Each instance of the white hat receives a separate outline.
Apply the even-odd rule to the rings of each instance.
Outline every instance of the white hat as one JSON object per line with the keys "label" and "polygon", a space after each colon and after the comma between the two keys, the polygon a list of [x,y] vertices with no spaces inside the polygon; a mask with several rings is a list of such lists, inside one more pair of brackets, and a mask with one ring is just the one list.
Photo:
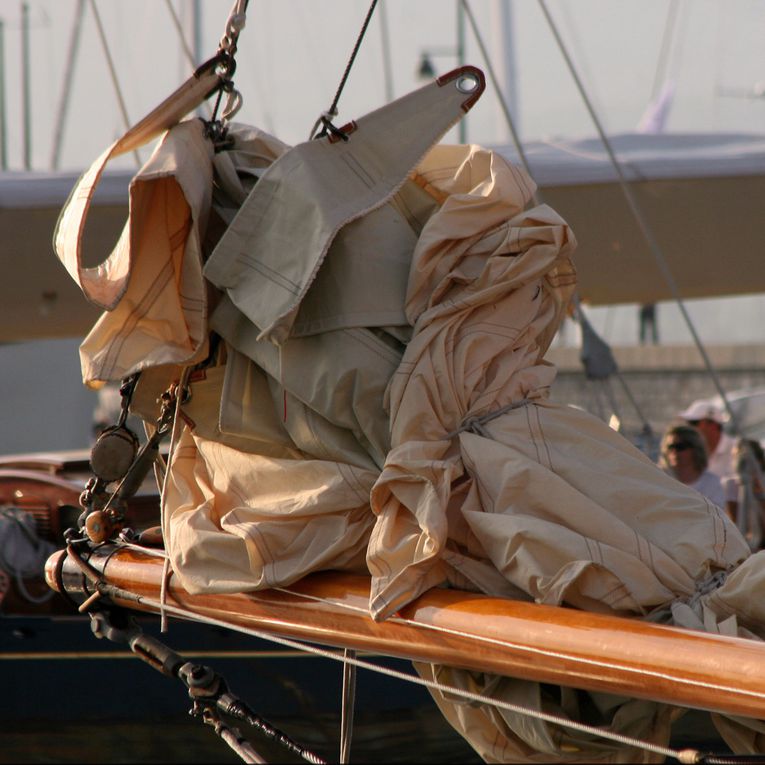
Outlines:
{"label": "white hat", "polygon": [[711,420],[720,424],[724,424],[727,419],[723,411],[718,405],[711,401],[707,400],[696,400],[687,409],[679,413],[678,416],[683,419],[689,421]]}

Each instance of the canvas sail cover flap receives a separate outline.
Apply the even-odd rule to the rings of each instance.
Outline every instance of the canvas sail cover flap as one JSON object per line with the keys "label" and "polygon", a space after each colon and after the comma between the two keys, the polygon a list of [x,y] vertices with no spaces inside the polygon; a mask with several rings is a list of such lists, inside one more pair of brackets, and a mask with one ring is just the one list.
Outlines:
{"label": "canvas sail cover flap", "polygon": [[[209,287],[201,273],[213,197],[213,177],[218,185],[230,190],[232,182],[226,178],[238,171],[246,177],[259,172],[287,147],[258,129],[232,124],[228,129],[237,149],[222,155],[214,155],[212,143],[206,138],[202,121],[194,119],[179,123],[167,131],[149,159],[130,183],[130,217],[117,246],[109,258],[110,267],[99,270],[89,281],[114,301],[88,334],[80,348],[83,378],[87,384],[121,380],[131,373],[162,365],[192,364],[203,359],[207,352]],[[63,214],[59,223],[60,238],[68,239],[67,216]],[[116,282],[112,278],[115,272],[125,275]]]}
{"label": "canvas sail cover flap", "polygon": [[[228,295],[259,331],[259,339],[267,338],[280,345],[289,335],[298,309],[325,258],[333,239],[342,227],[380,207],[393,196],[425,153],[460,119],[485,88],[482,73],[471,67],[464,67],[361,118],[346,127],[347,141],[331,136],[303,143],[283,155],[263,174],[205,266],[205,276]],[[360,326],[371,322],[359,316]]]}
{"label": "canvas sail cover flap", "polygon": [[[82,343],[81,356],[84,378],[88,381],[120,380],[132,372],[163,363],[191,363],[206,355],[206,290],[202,277],[201,233],[206,225],[206,213],[209,208],[212,182],[211,162],[212,146],[205,139],[201,122],[195,120],[182,123],[167,133],[162,144],[130,183],[130,217],[111,261],[124,273],[124,286],[115,292],[115,299]],[[107,290],[117,285],[104,273],[104,279],[91,281]]]}
{"label": "canvas sail cover flap", "polygon": [[[677,624],[730,634],[765,635],[765,590],[765,567],[724,513],[692,489],[672,479],[606,424],[585,412],[557,404],[549,397],[556,370],[543,359],[575,289],[574,236],[565,221],[547,205],[530,206],[535,184],[523,171],[481,146],[436,146],[408,166],[397,182],[379,189],[379,202],[340,219],[315,241],[299,229],[258,235],[256,252],[286,253],[293,233],[308,256],[289,276],[294,289],[273,289],[275,302],[237,304],[238,283],[220,281],[227,292],[214,307],[212,324],[227,342],[210,367],[190,377],[191,395],[168,468],[163,519],[165,544],[180,585],[193,592],[236,592],[286,585],[318,569],[371,573],[370,615],[383,620],[431,586],[447,586]],[[148,169],[147,184],[183,189],[184,160],[198,161],[205,179],[217,178],[216,189],[179,195],[177,231],[185,256],[165,260],[191,270],[195,297],[205,304],[201,241],[241,222],[237,207],[248,203],[285,147],[253,130],[233,144],[242,154],[211,155],[194,121],[174,127]],[[436,698],[448,718],[486,760],[636,761],[633,751],[549,724],[442,696]],[[592,716],[613,728],[665,743],[672,709],[593,693],[585,700],[574,692],[447,668],[419,667],[422,674],[573,717]],[[400,280],[377,310],[355,325],[345,311],[322,314],[321,293],[341,295],[343,286],[331,283],[344,272],[328,262],[354,261],[352,288],[372,290],[380,270],[372,262],[386,225],[392,226],[392,281]],[[727,719],[717,721],[725,736],[745,749],[763,743],[757,724]],[[153,355],[157,377],[173,368],[173,342],[156,335],[143,339],[135,321],[136,346],[167,351]],[[271,268],[248,275],[253,295],[267,299],[275,281]],[[109,343],[105,319],[84,350],[104,375],[97,332]],[[310,195],[295,207],[308,221],[315,219],[326,200]],[[141,258],[127,259],[124,269],[132,271],[126,297],[145,268]],[[116,343],[114,353],[126,370],[133,364]],[[293,201],[273,188],[274,205]],[[411,245],[408,271],[401,266]]]}
{"label": "canvas sail cover flap", "polygon": [[179,88],[102,153],[77,182],[61,212],[54,236],[54,248],[59,258],[90,301],[107,310],[113,308],[126,290],[131,270],[129,244],[124,233],[112,253],[96,266],[85,267],[82,249],[84,232],[88,210],[105,167],[111,159],[143,146],[176,124],[203,102],[221,82],[221,77],[215,70],[214,62],[208,62],[184,82]]}

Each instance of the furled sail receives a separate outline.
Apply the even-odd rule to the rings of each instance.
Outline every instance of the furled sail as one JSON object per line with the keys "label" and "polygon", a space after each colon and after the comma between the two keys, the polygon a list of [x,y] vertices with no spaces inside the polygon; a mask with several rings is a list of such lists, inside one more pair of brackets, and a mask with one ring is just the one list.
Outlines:
{"label": "furled sail", "polygon": [[[291,148],[251,127],[230,125],[228,145],[216,153],[200,122],[192,119],[172,127],[132,185],[135,204],[117,256],[88,285],[95,295],[109,295],[107,310],[82,345],[83,379],[93,384],[141,371],[133,408],[151,422],[157,394],[185,368],[191,398],[183,402],[163,497],[165,542],[176,577],[192,593],[239,592],[289,584],[312,572],[329,569],[371,574],[370,616],[382,621],[430,587],[445,586],[746,636],[765,632],[765,612],[744,594],[764,581],[759,560],[720,510],[664,473],[600,420],[551,400],[555,369],[543,359],[573,293],[575,239],[567,223],[547,205],[530,206],[535,184],[526,174],[496,153],[477,146],[443,146],[436,143],[483,89],[477,70],[468,67],[345,127],[347,143],[333,135]],[[542,723],[438,697],[445,714],[487,761],[538,759],[625,761],[635,753]],[[655,704],[547,688],[535,683],[422,665],[420,672],[502,697],[665,741],[675,710]],[[719,721],[725,736],[743,751],[759,745],[759,733],[728,719]]]}

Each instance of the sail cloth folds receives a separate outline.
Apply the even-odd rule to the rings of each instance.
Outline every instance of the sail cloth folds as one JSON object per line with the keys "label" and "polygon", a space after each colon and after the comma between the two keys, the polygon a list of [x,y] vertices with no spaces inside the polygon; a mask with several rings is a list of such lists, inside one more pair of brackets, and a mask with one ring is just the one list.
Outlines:
{"label": "sail cloth folds", "polygon": [[[764,596],[747,601],[747,592],[765,593],[762,563],[719,509],[665,474],[602,421],[549,399],[556,369],[543,359],[575,287],[573,233],[547,205],[529,207],[534,185],[524,172],[480,146],[430,146],[450,125],[464,105],[445,84],[425,88],[426,97],[447,94],[448,109],[421,114],[416,98],[378,111],[383,126],[407,125],[381,156],[322,139],[292,150],[253,129],[230,126],[233,146],[215,155],[197,121],[174,126],[133,185],[135,204],[111,271],[100,271],[107,312],[82,346],[85,381],[109,380],[148,366],[159,376],[200,359],[211,327],[227,341],[209,366],[190,375],[191,399],[182,409],[185,422],[167,479],[165,541],[178,581],[191,592],[233,592],[285,585],[315,570],[331,569],[372,572],[371,615],[382,620],[429,587],[440,585],[683,624],[712,631],[765,634]],[[625,760],[624,747],[607,745],[514,715],[482,715],[452,699],[437,700],[451,721],[486,759]],[[551,695],[538,685],[425,667],[422,673],[577,717],[594,717],[616,728],[664,741],[671,709],[601,696]],[[727,718],[720,726],[745,749],[760,738]],[[376,144],[375,120],[362,119],[350,140]],[[59,233],[67,240],[67,219],[79,237],[80,221],[65,213]],[[205,274],[225,293],[209,301]],[[439,122],[419,135],[409,119]],[[216,250],[202,273],[203,258],[225,230]],[[405,121],[387,119],[400,108],[412,112]]]}
{"label": "sail cloth folds", "polygon": [[207,310],[206,289],[202,276],[202,234],[206,226],[212,186],[212,146],[204,139],[202,122],[197,120],[182,123],[166,134],[162,143],[130,184],[130,217],[118,245],[119,263],[127,264],[125,286],[118,299],[99,319],[80,347],[85,381],[117,381],[134,372],[163,363],[188,364],[201,360],[207,353]]}
{"label": "sail cloth folds", "polygon": [[[407,176],[429,149],[460,119],[484,89],[483,74],[471,67],[464,67],[366,115],[342,129],[347,132],[346,140],[330,137],[303,143],[283,155],[263,174],[205,266],[205,276],[220,288],[259,331],[258,340],[267,339],[281,345],[290,335],[297,311],[340,229],[382,206],[400,189]],[[472,90],[465,90],[464,82],[473,82]],[[373,258],[371,251],[358,257]]]}
{"label": "sail cloth folds", "polygon": [[[297,452],[290,461],[275,457],[256,445],[247,456],[226,451],[226,443],[207,441],[198,426],[186,431],[173,466],[167,497],[167,547],[180,581],[192,592],[251,589],[288,584],[312,571],[324,569],[363,570],[372,517],[368,495],[390,448],[389,423],[383,404],[385,389],[412,331],[403,308],[412,253],[423,226],[439,203],[408,176],[418,162],[463,114],[469,98],[456,79],[446,77],[355,122],[347,143],[325,137],[287,150],[263,172],[239,208],[207,262],[203,273],[223,291],[209,324],[228,344],[223,391],[247,390],[248,409],[271,411],[280,404],[282,430]],[[223,399],[219,422],[223,431],[232,402]],[[266,379],[266,388],[254,389],[247,380]]]}
{"label": "sail cloth folds", "polygon": [[[442,193],[445,201],[426,224],[414,251],[405,310],[415,328],[385,397],[391,419],[391,449],[371,495],[376,519],[366,558],[373,578],[369,612],[377,619],[385,619],[429,587],[446,584],[504,597],[510,589],[541,603],[683,623],[715,631],[733,612],[724,596],[731,584],[697,599],[700,585],[740,565],[751,572],[746,542],[723,513],[697,493],[661,472],[648,458],[598,418],[548,399],[555,372],[543,359],[576,282],[570,256],[576,243],[564,222],[546,206],[525,209],[534,186],[522,172],[477,147],[437,147],[418,169],[418,180]],[[448,719],[487,761],[654,761],[655,757],[542,722],[434,693],[437,702]],[[419,666],[422,676],[578,720],[585,714],[597,724],[666,744],[671,720],[680,713],[666,706],[598,694],[584,695],[450,668]],[[719,726],[746,745],[746,730],[727,718]],[[697,614],[667,604],[693,602]]]}
{"label": "sail cloth folds", "polygon": [[[229,156],[215,155],[201,120],[192,119],[175,125],[164,134],[151,156],[130,183],[130,216],[111,255],[99,267],[83,268],[82,240],[89,207],[78,205],[79,194],[92,194],[110,153],[105,152],[86,173],[61,214],[56,235],[57,254],[74,273],[87,298],[106,309],[79,348],[84,383],[96,386],[105,381],[119,381],[134,372],[164,365],[188,365],[199,361],[207,355],[209,286],[202,277],[203,252],[212,202],[214,174],[217,184],[230,187],[225,178],[238,170],[245,175],[266,166],[287,147],[258,129],[235,125],[229,127],[231,138],[236,140],[237,150]],[[78,191],[84,183],[87,190]]]}
{"label": "sail cloth folds", "polygon": [[78,180],[61,212],[54,235],[54,248],[57,255],[88,300],[106,310],[114,308],[124,293],[127,286],[132,268],[131,252],[124,234],[113,251],[95,266],[86,267],[82,248],[84,231],[90,205],[105,167],[111,159],[143,146],[175,125],[200,104],[221,84],[221,77],[216,71],[215,61],[211,61],[199,69],[167,98],[103,152]]}

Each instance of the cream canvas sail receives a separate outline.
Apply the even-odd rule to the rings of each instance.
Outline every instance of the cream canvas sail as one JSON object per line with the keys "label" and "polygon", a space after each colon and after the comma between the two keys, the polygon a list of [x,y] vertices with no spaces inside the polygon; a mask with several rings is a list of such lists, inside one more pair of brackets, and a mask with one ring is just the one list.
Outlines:
{"label": "cream canvas sail", "polygon": [[[440,586],[751,636],[765,629],[758,598],[746,599],[765,586],[758,561],[729,519],[696,492],[670,478],[598,418],[554,402],[555,368],[543,359],[576,287],[574,232],[558,213],[546,205],[532,206],[533,181],[498,153],[476,146],[432,146],[463,105],[458,99],[437,115],[421,146],[380,170],[386,182],[372,187],[374,200],[351,198],[350,215],[334,208],[330,192],[343,178],[353,152],[338,151],[342,167],[335,178],[331,160],[317,176],[294,159],[317,152],[313,145],[289,149],[258,130],[231,126],[231,151],[214,155],[195,121],[173,126],[145,170],[147,182],[171,185],[181,224],[153,229],[137,208],[118,269],[126,285],[82,347],[85,381],[115,379],[123,372],[146,369],[145,386],[169,380],[188,364],[190,397],[182,409],[163,497],[165,542],[176,577],[190,593],[230,593],[287,585],[314,571],[331,569],[371,574],[370,618],[384,620],[429,588]],[[438,698],[449,719],[488,761],[538,759],[626,761],[635,753],[552,727]],[[575,693],[550,698],[540,685],[423,666],[421,672],[577,717],[581,713]],[[608,696],[591,700],[604,724],[665,742],[673,709]],[[171,301],[153,301],[145,314],[131,307],[130,290],[155,281],[149,247],[175,266]],[[726,719],[719,724],[726,737],[743,751],[759,745],[757,727]],[[216,179],[212,189],[190,192],[182,181],[189,157],[199,164],[197,179]],[[107,328],[124,331],[123,300],[137,329],[116,343]],[[428,123],[414,99],[404,99],[381,111],[401,109]],[[348,135],[350,144],[374,132],[375,114]],[[314,216],[323,220],[319,238],[298,224]],[[284,203],[271,229],[264,210]],[[206,306],[194,324],[190,297]],[[203,260],[217,291],[200,277]],[[100,360],[108,348],[115,362],[107,369]],[[170,306],[174,324],[154,312]],[[173,330],[141,332],[156,322]],[[380,262],[388,264],[384,280],[377,277]],[[174,168],[156,177],[151,168]]]}

